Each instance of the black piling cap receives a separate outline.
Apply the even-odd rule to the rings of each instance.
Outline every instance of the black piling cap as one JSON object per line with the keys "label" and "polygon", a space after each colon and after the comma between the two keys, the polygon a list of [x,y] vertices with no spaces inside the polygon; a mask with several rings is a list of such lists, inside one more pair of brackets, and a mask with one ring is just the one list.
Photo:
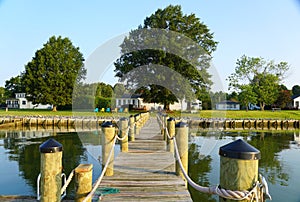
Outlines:
{"label": "black piling cap", "polygon": [[236,159],[247,160],[257,160],[261,158],[261,156],[260,151],[243,140],[241,139],[239,139],[235,141],[221,147],[220,147],[219,151],[219,155],[225,157]]}
{"label": "black piling cap", "polygon": [[175,118],[171,117],[166,120],[168,121],[175,121]]}
{"label": "black piling cap", "polygon": [[109,127],[113,127],[113,123],[110,121],[105,121],[107,122],[102,123],[101,127],[108,128]]}
{"label": "black piling cap", "polygon": [[62,144],[61,144],[55,140],[51,138],[49,139],[42,144],[40,145],[39,149],[41,153],[53,153],[60,152],[64,149],[63,148]]}
{"label": "black piling cap", "polygon": [[188,124],[184,122],[177,122],[179,123],[175,124],[175,128],[181,128],[188,127]]}

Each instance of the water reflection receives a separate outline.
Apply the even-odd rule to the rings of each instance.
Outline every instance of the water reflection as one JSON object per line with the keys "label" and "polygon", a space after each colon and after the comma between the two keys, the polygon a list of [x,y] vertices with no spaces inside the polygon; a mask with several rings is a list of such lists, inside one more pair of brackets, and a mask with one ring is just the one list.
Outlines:
{"label": "water reflection", "polygon": [[[219,147],[241,137],[242,138],[261,151],[262,158],[259,163],[259,172],[265,176],[268,182],[273,201],[283,201],[300,202],[300,196],[297,188],[300,186],[300,164],[299,160],[300,152],[300,132],[294,132],[275,131],[271,132],[251,132],[247,131],[241,132],[212,132],[206,133],[202,132],[190,137],[189,158],[189,174],[194,181],[203,186],[213,186],[219,184],[219,158],[218,151]],[[64,172],[67,174],[80,163],[92,163],[94,167],[93,179],[95,180],[99,175],[101,171],[101,165],[99,161],[101,158],[101,140],[99,131],[60,133],[53,133],[46,131],[39,133],[37,131],[25,132],[0,132],[0,161],[2,162],[0,166],[1,185],[0,195],[35,195],[36,191],[36,180],[40,170],[40,160],[39,145],[51,136],[59,142],[63,144],[63,162]],[[218,197],[200,193],[192,188],[189,188],[194,201],[217,202]],[[73,192],[74,186],[72,184],[68,190],[69,194]],[[119,148],[118,146],[115,155],[118,155]]]}
{"label": "water reflection", "polygon": [[[87,161],[88,157],[85,149],[77,133],[48,133],[46,134],[42,132],[40,133],[36,131],[31,133],[29,132],[2,132],[0,136],[3,141],[3,146],[9,162],[7,163],[14,161],[18,163],[19,173],[17,173],[25,182],[30,188],[30,193],[26,193],[25,195],[35,195],[36,191],[36,180],[38,175],[40,171],[40,158],[39,147],[41,143],[47,140],[50,136],[59,142],[63,145],[63,172],[68,173],[82,162]],[[10,190],[5,190],[4,193],[0,193],[1,194],[25,194],[23,193],[15,193],[13,184],[19,182],[11,182],[5,185],[10,187]],[[7,165],[1,164],[1,170],[6,169]],[[73,187],[69,189],[69,193],[73,191]],[[89,140],[88,135],[84,138]],[[27,138],[30,136],[32,138]],[[94,140],[90,142],[95,142]]]}
{"label": "water reflection", "polygon": [[[261,159],[259,162],[259,172],[267,179],[272,197],[273,197],[273,201],[291,201],[300,202],[300,197],[299,192],[294,189],[300,186],[299,177],[300,164],[299,160],[300,152],[300,132],[277,131],[267,132],[243,132],[233,132],[229,133],[221,132],[215,135],[216,143],[215,148],[210,148],[211,152],[207,155],[201,154],[201,148],[205,147],[203,139],[212,138],[207,136],[206,132],[202,137],[200,132],[197,137],[191,137],[189,153],[189,174],[194,181],[203,186],[213,186],[218,184],[219,180],[219,161],[218,148],[239,138],[243,139],[261,151]],[[194,201],[218,201],[217,197],[206,194],[202,194],[190,187],[189,188]],[[296,162],[295,159],[299,159]]]}

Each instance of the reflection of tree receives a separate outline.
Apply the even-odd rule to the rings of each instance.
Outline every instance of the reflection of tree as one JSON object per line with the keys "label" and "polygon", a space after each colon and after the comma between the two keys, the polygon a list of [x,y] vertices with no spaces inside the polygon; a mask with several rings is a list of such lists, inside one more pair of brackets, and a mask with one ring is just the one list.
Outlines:
{"label": "reflection of tree", "polygon": [[[22,140],[14,139],[9,138],[5,140],[5,148],[10,150],[9,153],[9,159],[19,162],[19,175],[23,177],[27,184],[31,186],[35,193],[36,187],[36,181],[38,176],[40,172],[40,155],[39,148],[40,144],[48,139],[48,138],[33,139],[28,145],[25,140],[23,143]],[[68,134],[60,135],[53,137],[56,141],[60,142],[63,146],[63,168],[65,173],[69,175],[70,171],[80,164],[80,160],[83,158],[85,159],[84,153],[85,149],[84,149],[78,135],[74,134]]]}
{"label": "reflection of tree", "polygon": [[[200,153],[198,150],[198,146],[194,143],[192,143],[189,147],[189,176],[198,184],[202,186],[206,186],[208,187],[210,186],[208,174],[211,170],[210,162],[211,164],[212,159],[210,156],[206,156],[202,158],[200,158]],[[193,201],[198,201],[204,202],[202,201],[210,202],[214,202],[216,201],[213,197],[212,195],[202,193],[189,186],[189,190],[191,194]]]}
{"label": "reflection of tree", "polygon": [[261,158],[259,162],[259,167],[260,171],[259,172],[263,174],[267,179],[270,183],[274,184],[278,183],[283,186],[288,186],[289,174],[284,172],[283,166],[278,158],[278,153],[285,149],[289,149],[289,143],[293,140],[293,136],[289,133],[285,133],[282,130],[279,134],[273,133],[261,133],[260,136],[254,136],[249,143],[261,151]]}

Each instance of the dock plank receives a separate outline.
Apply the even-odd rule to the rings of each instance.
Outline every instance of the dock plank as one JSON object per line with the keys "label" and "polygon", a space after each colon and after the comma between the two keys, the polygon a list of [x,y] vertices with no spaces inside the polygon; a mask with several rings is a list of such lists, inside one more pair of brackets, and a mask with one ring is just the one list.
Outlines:
{"label": "dock plank", "polygon": [[133,142],[129,142],[129,152],[125,153],[120,153],[115,160],[114,165],[114,176],[105,176],[99,187],[109,187],[119,189],[119,193],[97,196],[103,201],[120,201],[124,202],[135,201],[169,201],[167,202],[174,201],[192,201],[190,194],[183,179],[175,174],[175,160],[173,154],[166,151],[166,144],[161,134],[159,126],[155,118],[151,118],[140,131],[140,134],[136,136],[136,140]]}

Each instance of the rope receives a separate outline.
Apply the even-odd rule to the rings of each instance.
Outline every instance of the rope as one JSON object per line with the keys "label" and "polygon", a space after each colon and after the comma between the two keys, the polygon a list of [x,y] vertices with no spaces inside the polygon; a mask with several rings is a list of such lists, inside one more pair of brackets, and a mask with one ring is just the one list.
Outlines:
{"label": "rope", "polygon": [[[260,185],[259,181],[258,183],[257,181],[254,187],[253,187],[251,191],[236,191],[228,190],[220,188],[220,186],[206,187],[199,185],[192,180],[189,176],[185,170],[181,161],[179,151],[177,145],[176,138],[172,137],[170,137],[169,132],[166,127],[162,128],[166,131],[167,137],[171,140],[173,140],[176,160],[177,160],[181,170],[186,180],[189,184],[191,186],[198,191],[205,193],[212,194],[216,194],[223,198],[234,200],[243,200],[245,199],[253,201],[255,197],[257,202],[259,201],[257,190]],[[158,116],[158,120],[160,120],[161,122],[161,120]],[[163,125],[162,121],[160,125]]]}
{"label": "rope", "polygon": [[63,194],[66,190],[72,179],[74,175],[74,170],[75,172],[74,168],[69,175],[68,178],[66,182],[61,189],[61,195],[63,195]]}
{"label": "rope", "polygon": [[89,193],[83,201],[83,202],[87,202],[89,198],[90,199],[93,196],[102,180],[107,169],[112,156],[115,145],[116,144],[117,136],[115,136],[115,138],[113,140],[113,144],[109,154],[108,159],[104,167],[100,176],[97,180],[93,187],[92,191]]}
{"label": "rope", "polygon": [[130,128],[129,125],[126,129],[126,135],[125,136],[121,138],[117,136],[115,137],[120,141],[122,141],[126,139],[129,134],[129,130]]}

